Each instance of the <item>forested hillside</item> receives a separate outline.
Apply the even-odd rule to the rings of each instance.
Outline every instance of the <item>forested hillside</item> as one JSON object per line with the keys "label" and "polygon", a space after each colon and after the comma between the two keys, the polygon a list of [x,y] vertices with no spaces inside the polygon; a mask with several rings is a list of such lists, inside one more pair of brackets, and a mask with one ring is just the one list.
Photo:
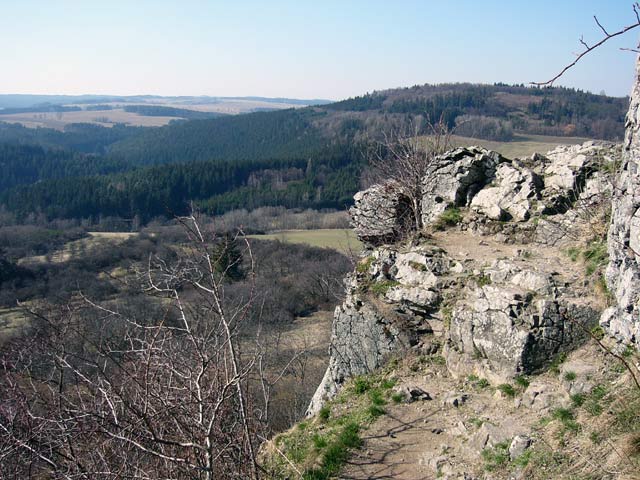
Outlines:
{"label": "forested hillside", "polygon": [[[281,205],[288,207],[343,208],[351,202],[351,197],[358,186],[358,171],[362,158],[358,147],[338,146],[316,152],[312,161],[309,157],[263,160],[231,160],[182,163],[140,168],[128,173],[113,175],[96,175],[80,178],[76,177],[58,178],[12,189],[0,194],[0,203],[21,217],[37,210],[51,218],[88,218],[103,215],[120,216],[130,218],[137,215],[144,220],[157,216],[187,213],[190,201],[195,201],[206,213],[222,213],[231,209]],[[55,164],[55,160],[67,158],[65,153],[50,152],[43,165]],[[76,161],[68,162],[78,171],[85,166],[82,161],[86,157],[81,157]],[[34,164],[43,159],[35,154],[42,152],[35,149]],[[103,159],[100,168],[107,168],[109,164]],[[113,168],[117,169],[120,164],[114,161]],[[15,168],[16,173],[23,173],[19,168]]]}
{"label": "forested hillside", "polygon": [[116,125],[110,128],[85,123],[68,125],[63,132],[58,130],[46,128],[28,128],[19,124],[4,123],[0,122],[0,143],[19,144],[31,144],[53,149],[59,148],[76,150],[84,153],[105,154],[109,146],[128,137],[140,135],[145,129],[144,127],[135,127],[123,125]]}
{"label": "forested hillside", "polygon": [[443,118],[449,126],[458,128],[458,134],[493,140],[508,140],[515,133],[580,136],[612,140],[621,138],[624,126],[624,116],[628,103],[628,98],[614,98],[562,87],[532,88],[521,85],[510,86],[505,84],[479,85],[462,83],[457,84],[427,85],[377,92],[327,105],[327,109],[345,112],[350,111],[374,113],[426,115],[432,120]]}
{"label": "forested hillside", "polygon": [[[93,218],[103,215],[131,217],[136,215],[145,220],[160,215],[184,212],[191,200],[208,213],[222,213],[231,209],[267,206],[344,208],[357,190],[366,147],[384,133],[412,118],[422,118],[423,134],[428,132],[424,121],[441,119],[460,136],[506,141],[528,134],[571,136],[617,140],[621,138],[627,99],[608,97],[565,88],[535,88],[501,85],[445,84],[436,86],[428,85],[377,92],[327,105],[285,110],[189,120],[155,128],[146,128],[117,125],[112,128],[83,124],[68,125],[64,131],[42,128],[34,129],[0,123],[0,164],[4,173],[0,183],[0,204],[20,217],[32,212],[40,212],[51,218]],[[167,107],[138,105],[126,107],[140,110],[143,115],[162,115]]]}
{"label": "forested hillside", "polygon": [[289,158],[308,151],[317,149],[328,142],[311,122],[314,115],[312,110],[290,110],[263,112],[205,120],[198,120],[147,130],[140,134],[113,144],[110,150],[112,154],[121,156],[131,163],[142,165],[217,159],[237,160],[242,159]]}

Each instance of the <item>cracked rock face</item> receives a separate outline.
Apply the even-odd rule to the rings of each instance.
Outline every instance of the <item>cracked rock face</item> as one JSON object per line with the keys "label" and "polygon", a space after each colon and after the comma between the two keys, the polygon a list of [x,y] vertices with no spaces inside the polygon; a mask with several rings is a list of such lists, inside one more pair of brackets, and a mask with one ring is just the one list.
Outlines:
{"label": "cracked rock face", "polygon": [[[435,247],[416,247],[413,251],[401,253],[391,249],[376,249],[367,261],[368,269],[347,278],[347,295],[344,303],[336,309],[333,322],[329,365],[323,379],[312,400],[307,413],[311,416],[320,409],[326,399],[334,396],[346,379],[357,375],[369,373],[381,366],[390,354],[400,352],[417,343],[419,335],[433,331],[427,319],[429,312],[435,311],[441,299],[439,289],[442,285],[442,279],[457,263],[448,258],[442,249]],[[385,291],[374,295],[377,286],[388,286]]]}
{"label": "cracked rock face", "polygon": [[400,329],[401,323],[377,310],[371,303],[362,302],[356,292],[351,291],[344,303],[336,308],[333,322],[329,364],[322,381],[311,401],[307,414],[312,415],[318,412],[326,399],[334,396],[346,379],[358,375],[370,373],[380,366],[390,353],[400,351],[415,342],[413,333],[408,329]]}
{"label": "cracked rock face", "polygon": [[498,259],[488,271],[492,283],[472,289],[454,308],[445,355],[449,369],[458,374],[479,374],[498,382],[508,381],[518,374],[529,374],[540,370],[549,364],[557,354],[572,350],[585,340],[586,335],[580,325],[590,328],[597,323],[598,312],[567,295],[560,296],[551,276],[538,272],[522,269],[506,261]]}
{"label": "cracked rock face", "polygon": [[393,242],[401,238],[413,222],[413,216],[409,200],[399,194],[392,184],[375,185],[368,189],[357,193],[354,197],[354,205],[349,211],[351,218],[351,223],[359,239],[364,243],[375,246]]}
{"label": "cracked rock face", "polygon": [[428,225],[434,222],[447,207],[454,206],[468,206],[475,195],[494,179],[498,165],[506,160],[499,153],[476,147],[459,148],[438,156],[430,167],[423,180],[422,191],[422,208],[423,224]]}
{"label": "cracked rock face", "polygon": [[521,222],[529,219],[534,202],[540,198],[540,191],[543,186],[543,181],[537,174],[523,166],[520,162],[515,161],[511,163],[500,163],[496,170],[496,186],[491,186],[483,189],[471,200],[471,208],[494,220],[508,220],[512,219]]}
{"label": "cracked rock face", "polygon": [[544,207],[541,212],[545,214],[563,213],[570,209],[575,203],[586,195],[592,195],[596,191],[589,191],[585,194],[587,187],[591,190],[596,186],[592,183],[589,187],[587,184],[589,179],[605,166],[614,162],[617,152],[612,143],[588,141],[580,145],[568,145],[560,146],[547,153],[545,160],[546,166],[543,171],[544,179],[544,189],[542,193]]}
{"label": "cracked rock face", "polygon": [[603,314],[601,324],[613,335],[622,341],[640,346],[640,58],[636,66],[636,75],[626,120],[626,132],[621,172],[618,179],[612,203],[612,221],[608,234],[608,251],[610,260],[606,273],[607,285],[615,297],[617,305],[606,310]]}

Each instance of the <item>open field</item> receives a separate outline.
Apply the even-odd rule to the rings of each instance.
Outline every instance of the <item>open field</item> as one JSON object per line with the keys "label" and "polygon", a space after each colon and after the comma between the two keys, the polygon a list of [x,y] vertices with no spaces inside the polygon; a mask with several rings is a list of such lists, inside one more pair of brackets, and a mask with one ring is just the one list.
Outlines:
{"label": "open field", "polygon": [[136,232],[88,232],[89,236],[98,239],[115,239],[123,241],[139,234]]}
{"label": "open field", "polygon": [[[134,105],[117,102],[105,102],[100,105],[109,105],[114,109],[108,110],[87,110],[67,112],[35,112],[0,115],[0,122],[13,123],[18,123],[30,128],[46,127],[61,130],[68,124],[75,123],[89,123],[109,127],[119,123],[135,126],[153,127],[166,125],[172,120],[177,120],[181,117],[161,116],[146,116],[124,111],[123,105]],[[233,99],[199,104],[195,103],[173,102],[136,101],[135,105],[149,105],[186,109],[201,112],[213,112],[227,114],[241,114],[263,109],[273,110],[291,108],[298,108],[302,105],[243,99]],[[81,108],[87,108],[82,104],[71,104],[67,106],[77,106]]]}
{"label": "open field", "polygon": [[285,230],[263,235],[249,235],[249,238],[272,240],[278,240],[283,242],[296,243],[301,243],[316,247],[325,248],[331,248],[343,253],[348,254],[352,252],[357,254],[362,248],[362,244],[356,237],[354,231],[350,229],[321,229],[317,230]]}
{"label": "open field", "polygon": [[24,326],[26,326],[28,319],[24,311],[19,308],[10,308],[8,309],[0,308],[0,346],[4,342],[20,332]]}
{"label": "open field", "polygon": [[33,128],[43,127],[63,130],[66,125],[72,123],[91,123],[107,127],[111,127],[117,123],[127,124],[133,126],[144,126],[149,127],[166,125],[176,117],[150,116],[144,116],[134,113],[126,112],[121,109],[115,109],[113,110],[81,111],[65,112],[27,113],[20,113],[4,115],[0,115],[0,122],[13,123],[20,123],[26,127]]}
{"label": "open field", "polygon": [[477,145],[500,153],[507,158],[523,158],[531,155],[534,153],[545,153],[553,149],[559,145],[574,144],[580,144],[592,139],[577,137],[568,137],[533,135],[514,135],[514,140],[507,142],[493,141],[457,136],[453,135],[452,140],[456,146],[462,146]]}
{"label": "open field", "polygon": [[68,261],[75,255],[80,254],[84,255],[97,248],[108,248],[109,246],[121,243],[133,236],[138,234],[134,232],[88,232],[89,236],[81,239],[72,241],[65,244],[63,248],[53,252],[49,256],[41,255],[26,257],[19,260],[18,264],[22,265],[43,263],[47,261],[54,263],[62,263]]}

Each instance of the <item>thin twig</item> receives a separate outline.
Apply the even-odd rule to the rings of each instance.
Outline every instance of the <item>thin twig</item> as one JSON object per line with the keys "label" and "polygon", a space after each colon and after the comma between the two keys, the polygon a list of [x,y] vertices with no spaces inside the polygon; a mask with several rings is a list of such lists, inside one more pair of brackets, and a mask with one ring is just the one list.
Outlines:
{"label": "thin twig", "polygon": [[531,85],[542,86],[551,85],[567,71],[577,64],[585,55],[596,49],[612,38],[623,34],[639,26],[640,24],[639,4],[637,2],[633,4],[633,8],[636,18],[636,23],[629,25],[614,33],[610,34],[607,31],[600,23],[598,19],[594,15],[595,22],[605,34],[605,37],[596,43],[590,46],[584,41],[582,35],[578,41],[586,48],[583,52],[577,55],[576,59],[571,63],[566,66],[555,76],[551,79],[543,82],[530,82]]}

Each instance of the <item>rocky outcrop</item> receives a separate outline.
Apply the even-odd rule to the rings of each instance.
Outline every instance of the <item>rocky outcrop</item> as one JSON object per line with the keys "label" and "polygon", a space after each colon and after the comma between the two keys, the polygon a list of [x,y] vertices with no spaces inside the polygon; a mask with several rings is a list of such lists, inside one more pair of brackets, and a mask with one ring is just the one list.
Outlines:
{"label": "rocky outcrop", "polygon": [[640,56],[637,63],[635,80],[631,95],[631,99],[626,121],[626,132],[622,164],[612,203],[612,220],[608,235],[608,251],[610,260],[606,273],[606,281],[616,300],[616,305],[606,310],[602,316],[601,323],[610,333],[622,341],[640,346]]}
{"label": "rocky outcrop", "polygon": [[402,196],[391,183],[383,185],[376,185],[366,190],[357,193],[354,197],[354,206],[350,208],[351,223],[359,239],[365,243],[375,246],[387,243],[393,243],[401,237],[413,223],[413,216],[409,200]]}
{"label": "rocky outcrop", "polygon": [[409,348],[417,344],[421,335],[434,333],[430,312],[436,311],[441,299],[439,291],[443,284],[444,277],[451,271],[459,271],[461,266],[447,257],[441,248],[427,246],[406,252],[385,248],[376,249],[358,265],[356,272],[346,279],[347,293],[344,303],[336,308],[332,329],[329,366],[309,406],[308,413],[315,414],[326,399],[333,397],[345,380],[356,375],[370,373],[382,365],[389,355]]}
{"label": "rocky outcrop", "polygon": [[552,275],[522,268],[508,261],[498,260],[484,273],[483,282],[488,284],[473,288],[455,305],[449,330],[447,346],[445,351],[449,370],[458,375],[473,374],[488,378],[499,383],[508,381],[517,375],[534,373],[545,367],[560,353],[569,351],[580,345],[586,338],[585,332],[597,324],[600,312],[572,297],[572,291],[561,292],[556,286]]}
{"label": "rocky outcrop", "polygon": [[[327,398],[332,397],[348,377],[370,372],[382,365],[388,357],[411,348],[425,355],[442,355],[450,372],[461,377],[472,374],[497,382],[508,382],[518,375],[535,373],[545,368],[560,354],[574,349],[585,341],[587,331],[597,324],[601,313],[580,276],[557,273],[558,257],[543,263],[517,255],[504,258],[496,254],[499,250],[484,250],[490,257],[472,259],[479,245],[490,245],[477,237],[466,245],[467,252],[451,251],[445,235],[438,245],[430,244],[426,236],[414,238],[411,243],[399,241],[412,223],[408,199],[394,192],[393,183],[388,183],[357,193],[351,212],[353,225],[359,237],[367,246],[360,263],[347,281],[347,292],[344,304],[336,309],[333,326],[329,366],[309,408],[309,413],[315,413]],[[585,223],[575,208],[579,202],[593,218],[594,209],[611,190],[610,171],[616,160],[616,150],[609,144],[589,142],[582,145],[557,148],[545,156],[537,155],[523,161],[506,159],[497,153],[476,147],[459,148],[437,157],[422,182],[422,220],[428,230],[449,207],[468,207],[462,222],[457,229],[461,235],[493,235],[492,242],[532,242],[535,230],[544,238],[540,243],[553,243],[552,234],[540,226],[553,223],[547,216],[563,219],[555,222],[560,236],[567,236],[568,228]]]}
{"label": "rocky outcrop", "polygon": [[477,147],[457,148],[436,158],[430,166],[423,180],[422,191],[422,210],[423,224],[428,225],[434,222],[443,211],[451,206],[462,207],[468,206],[475,195],[494,179],[498,165],[507,160],[496,152]]}
{"label": "rocky outcrop", "polygon": [[356,292],[351,292],[342,306],[336,308],[332,330],[332,336],[330,350],[330,362],[322,381],[315,393],[308,410],[309,414],[315,414],[322,406],[326,398],[332,398],[345,380],[356,375],[371,373],[392,353],[408,348],[411,343],[415,343],[415,334],[410,328],[403,328],[397,317],[386,315],[370,304],[360,300]]}
{"label": "rocky outcrop", "polygon": [[525,221],[529,219],[535,201],[539,200],[543,184],[542,178],[531,170],[526,168],[521,162],[515,161],[511,163],[501,163],[496,169],[496,186],[490,186],[480,191],[471,202],[471,208],[494,220],[508,220]]}
{"label": "rocky outcrop", "polygon": [[544,166],[542,173],[544,179],[543,204],[540,213],[545,214],[552,214],[563,213],[572,208],[583,195],[589,181],[596,172],[608,169],[614,164],[618,153],[616,147],[612,143],[591,141],[578,145],[560,146],[546,154],[544,158],[539,156]]}

